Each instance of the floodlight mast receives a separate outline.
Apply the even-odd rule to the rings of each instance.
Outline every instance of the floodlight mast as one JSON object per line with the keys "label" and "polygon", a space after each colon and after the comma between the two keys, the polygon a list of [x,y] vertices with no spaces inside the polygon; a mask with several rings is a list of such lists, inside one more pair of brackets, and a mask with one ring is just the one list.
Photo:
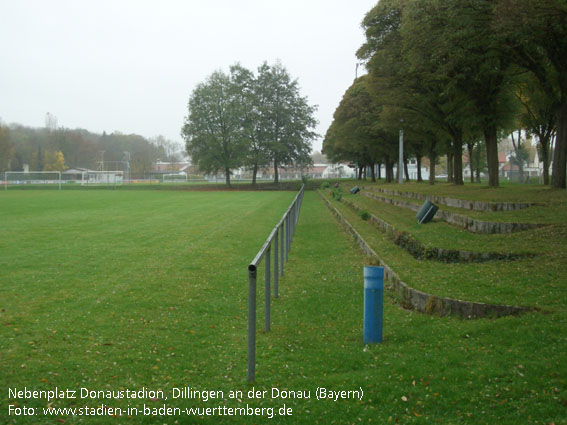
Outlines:
{"label": "floodlight mast", "polygon": [[403,119],[400,119],[399,141],[399,152],[398,173],[398,183],[401,184],[403,183],[403,127],[402,129],[403,123]]}

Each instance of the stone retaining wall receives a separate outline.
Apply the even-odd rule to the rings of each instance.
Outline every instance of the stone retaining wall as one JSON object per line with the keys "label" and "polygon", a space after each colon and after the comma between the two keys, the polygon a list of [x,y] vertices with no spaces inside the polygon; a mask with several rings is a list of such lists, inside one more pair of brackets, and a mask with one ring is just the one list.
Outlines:
{"label": "stone retaining wall", "polygon": [[[541,227],[545,225],[533,223],[512,223],[490,222],[483,221],[459,214],[446,211],[439,209],[436,214],[437,218],[462,228],[473,233],[486,234],[494,234],[518,232]],[[394,199],[386,197],[370,192],[361,192],[361,195],[397,206],[406,208],[415,211],[419,210],[420,206],[412,202]]]}
{"label": "stone retaining wall", "polygon": [[508,203],[494,202],[474,201],[449,198],[433,195],[427,195],[411,192],[405,192],[381,188],[362,187],[365,189],[372,191],[377,191],[395,196],[399,196],[412,199],[427,200],[441,205],[483,212],[506,211],[513,211],[528,208],[538,204],[528,203]]}
{"label": "stone retaining wall", "polygon": [[[522,258],[533,257],[533,254],[520,254],[489,252],[478,252],[450,249],[445,249],[426,246],[406,232],[400,231],[390,224],[372,214],[369,213],[370,221],[377,227],[388,235],[395,244],[407,250],[416,259],[436,260],[444,262],[469,262],[504,261],[509,261]],[[358,212],[362,211],[361,207],[342,197],[341,201],[355,211]]]}
{"label": "stone retaining wall", "polygon": [[424,313],[442,316],[457,316],[465,319],[482,318],[488,317],[492,318],[512,315],[516,315],[535,310],[534,308],[492,304],[465,301],[432,295],[415,289],[404,283],[394,271],[383,261],[354,228],[326,198],[319,190],[320,195],[328,207],[331,211],[355,239],[363,251],[368,255],[377,260],[380,265],[384,268],[384,276],[390,283],[390,287],[394,292],[400,303],[403,307],[408,308]]}

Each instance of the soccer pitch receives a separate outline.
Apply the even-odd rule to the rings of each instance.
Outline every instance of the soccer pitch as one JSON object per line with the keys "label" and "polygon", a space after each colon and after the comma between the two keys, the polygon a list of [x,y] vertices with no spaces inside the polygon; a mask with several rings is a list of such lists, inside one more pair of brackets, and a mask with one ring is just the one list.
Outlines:
{"label": "soccer pitch", "polygon": [[[363,266],[368,261],[313,191],[306,192],[278,299],[272,301],[272,331],[263,333],[263,279],[258,280],[256,383],[247,383],[247,329],[248,265],[295,196],[295,192],[202,192],[135,190],[96,190],[82,191],[28,190],[0,192],[0,390],[3,394],[0,415],[1,424],[189,424],[197,422],[231,424],[468,423],[472,424],[565,423],[565,309],[548,301],[545,311],[497,319],[466,320],[421,314],[402,309],[387,290],[384,302],[384,342],[366,346],[362,344]],[[261,265],[257,276],[265,275]]]}
{"label": "soccer pitch", "polygon": [[[89,388],[95,390],[126,388],[137,389],[194,386],[220,389],[220,376],[238,380],[246,376],[247,266],[294,197],[294,192],[247,192],[77,191],[18,191],[3,194],[0,204],[1,227],[0,232],[0,297],[2,301],[2,324],[0,346],[3,367],[0,373],[3,391],[13,387],[38,389],[67,388]],[[24,403],[19,404],[45,408],[46,400],[34,400]],[[72,400],[64,400],[51,405],[73,405]],[[1,418],[7,412],[2,405]]]}

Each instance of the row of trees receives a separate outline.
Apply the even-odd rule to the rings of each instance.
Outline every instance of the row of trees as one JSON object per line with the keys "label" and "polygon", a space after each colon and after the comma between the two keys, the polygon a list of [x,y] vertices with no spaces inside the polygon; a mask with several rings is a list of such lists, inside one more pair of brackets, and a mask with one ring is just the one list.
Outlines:
{"label": "row of trees", "polygon": [[255,73],[238,64],[231,66],[228,74],[222,71],[216,71],[194,89],[188,103],[188,114],[181,132],[186,144],[186,150],[200,170],[207,173],[224,172],[228,186],[232,171],[243,166],[252,170],[254,185],[258,170],[273,165],[275,183],[279,181],[278,168],[286,165],[305,166],[310,164],[311,141],[317,136],[312,130],[318,124],[313,115],[317,107],[309,105],[307,98],[300,95],[298,83],[279,62],[274,65],[263,63]]}
{"label": "row of trees", "polygon": [[[14,124],[9,126],[0,123],[0,173],[7,171],[22,171],[26,163],[31,171],[62,171],[66,169],[79,167],[97,170],[103,165],[105,170],[125,170],[127,160],[129,162],[131,175],[140,177],[153,173],[156,160],[169,161],[177,161],[181,159],[181,147],[161,136],[149,139],[134,134],[128,135],[115,132],[111,134],[97,134],[84,130],[72,130],[56,126],[55,116],[48,114],[45,128],[32,128]],[[124,154],[129,151],[129,157]]]}
{"label": "row of trees", "polygon": [[[363,165],[385,164],[388,179],[397,157],[398,132],[402,127],[407,144],[405,152],[417,158],[428,156],[432,169],[439,154],[448,154],[450,177],[455,184],[462,184],[463,152],[465,146],[469,160],[478,175],[486,160],[490,187],[499,185],[498,140],[510,133],[536,135],[540,157],[544,163],[544,173],[549,169],[551,140],[556,136],[551,183],[553,187],[565,188],[566,176],[567,114],[567,5],[564,0],[434,0],[426,2],[415,0],[381,0],[366,16],[363,23],[367,39],[356,55],[367,64],[368,74],[356,80],[347,91],[335,113],[334,120],[325,137],[323,151],[334,160],[351,160]],[[521,143],[515,139],[515,159],[522,164]],[[543,182],[548,183],[550,177],[545,173]],[[429,173],[434,179],[434,169]]]}

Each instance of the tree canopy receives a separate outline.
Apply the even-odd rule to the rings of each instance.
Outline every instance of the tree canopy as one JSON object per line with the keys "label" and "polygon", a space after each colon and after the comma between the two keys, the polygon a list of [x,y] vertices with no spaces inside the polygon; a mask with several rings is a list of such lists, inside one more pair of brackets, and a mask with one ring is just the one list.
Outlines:
{"label": "tree canopy", "polygon": [[[387,135],[403,125],[404,133],[408,135],[407,148],[418,158],[426,152],[432,166],[438,154],[448,154],[449,180],[462,185],[462,163],[463,147],[467,146],[471,165],[474,149],[477,162],[484,156],[478,154],[478,146],[484,146],[490,186],[499,186],[498,142],[502,136],[516,130],[518,121],[525,131],[538,136],[541,154],[546,165],[550,142],[556,129],[556,146],[554,152],[552,186],[565,188],[567,121],[567,4],[564,0],[433,0],[382,0],[366,14],[362,24],[367,39],[357,52],[358,58],[365,62],[368,73],[364,83],[375,112],[374,128],[385,131],[386,137],[367,137],[362,134],[340,134],[347,123],[341,118],[360,81],[355,81],[339,105],[325,140],[325,149],[331,156],[344,155],[342,145],[362,145],[374,152],[386,152],[394,141]],[[363,123],[367,111],[361,109],[351,119]],[[378,160],[386,160],[380,154]]]}
{"label": "tree canopy", "polygon": [[181,132],[186,144],[187,151],[202,170],[206,172],[222,171],[226,177],[226,183],[230,186],[230,177],[234,169],[247,167],[252,169],[254,184],[258,169],[271,164],[274,168],[275,183],[279,182],[278,169],[282,166],[310,164],[311,141],[317,136],[312,130],[317,123],[313,115],[317,107],[309,104],[306,97],[301,96],[298,83],[281,64],[269,65],[265,63],[259,67],[256,75],[239,64],[233,65],[228,75],[221,71],[214,72],[206,81],[195,88],[188,102],[188,114]]}

